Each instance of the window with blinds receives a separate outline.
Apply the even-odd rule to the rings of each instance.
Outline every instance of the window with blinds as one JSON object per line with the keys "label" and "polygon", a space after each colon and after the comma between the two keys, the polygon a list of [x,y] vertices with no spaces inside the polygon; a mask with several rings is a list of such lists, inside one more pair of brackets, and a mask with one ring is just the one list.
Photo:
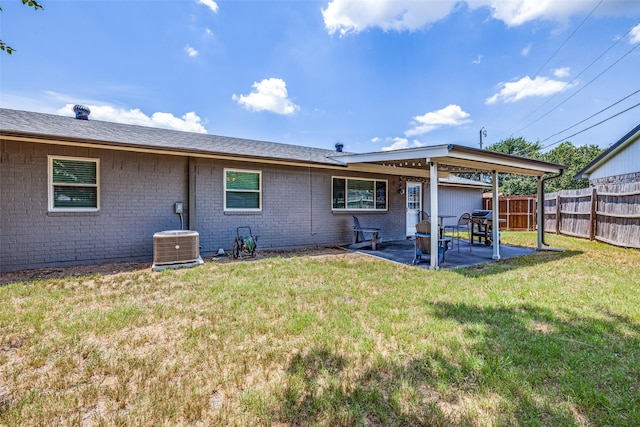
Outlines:
{"label": "window with blinds", "polygon": [[99,159],[95,159],[64,157],[49,156],[49,211],[96,211],[100,208],[99,191]]}
{"label": "window with blinds", "polygon": [[225,179],[225,193],[224,207],[225,211],[261,211],[261,180],[261,171],[224,169]]}
{"label": "window with blinds", "polygon": [[378,211],[387,209],[387,180],[360,179],[341,177],[332,177],[332,210],[353,210],[364,211],[371,210]]}

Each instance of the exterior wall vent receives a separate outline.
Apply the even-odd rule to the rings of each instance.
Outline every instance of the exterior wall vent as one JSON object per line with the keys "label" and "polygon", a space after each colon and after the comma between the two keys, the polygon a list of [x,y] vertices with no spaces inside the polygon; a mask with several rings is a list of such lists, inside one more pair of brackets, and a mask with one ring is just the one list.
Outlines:
{"label": "exterior wall vent", "polygon": [[203,263],[199,250],[199,233],[195,231],[185,230],[170,230],[155,233],[153,237],[154,253],[154,262],[152,268],[153,271],[159,271],[168,268],[183,268],[194,267]]}

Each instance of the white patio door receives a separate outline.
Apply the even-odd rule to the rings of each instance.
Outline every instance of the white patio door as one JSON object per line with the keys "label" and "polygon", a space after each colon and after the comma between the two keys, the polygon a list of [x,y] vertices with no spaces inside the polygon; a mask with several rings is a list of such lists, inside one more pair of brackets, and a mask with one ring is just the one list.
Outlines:
{"label": "white patio door", "polygon": [[422,183],[407,182],[406,187],[406,236],[414,236],[416,229],[416,224],[419,222],[420,214],[422,210]]}

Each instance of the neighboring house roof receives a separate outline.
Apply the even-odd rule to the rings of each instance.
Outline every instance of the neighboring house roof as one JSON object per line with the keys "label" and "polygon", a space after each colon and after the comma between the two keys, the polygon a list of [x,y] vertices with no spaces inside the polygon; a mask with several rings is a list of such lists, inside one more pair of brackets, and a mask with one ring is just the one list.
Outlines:
{"label": "neighboring house roof", "polygon": [[[602,153],[575,175],[575,179],[589,178],[592,173],[601,167],[612,159],[625,149],[635,142],[640,140],[640,124],[639,124]],[[637,162],[636,158],[630,160]]]}
{"label": "neighboring house roof", "polygon": [[92,120],[79,120],[72,117],[6,109],[0,109],[0,135],[26,135],[54,141],[73,141],[102,145],[106,144],[113,148],[119,146],[123,148],[140,148],[183,153],[235,156],[246,159],[257,158],[296,162],[315,163],[337,166],[345,165],[331,158],[341,154],[333,150],[308,147],[303,146],[212,135]]}

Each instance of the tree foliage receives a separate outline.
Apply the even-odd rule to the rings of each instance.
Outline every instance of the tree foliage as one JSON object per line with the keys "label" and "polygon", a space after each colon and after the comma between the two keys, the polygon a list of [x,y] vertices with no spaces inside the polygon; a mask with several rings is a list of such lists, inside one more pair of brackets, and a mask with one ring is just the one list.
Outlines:
{"label": "tree foliage", "polygon": [[[575,146],[569,141],[565,141],[547,153],[541,153],[542,148],[540,142],[530,142],[521,137],[515,138],[511,137],[486,147],[488,151],[492,151],[560,164],[568,166],[563,175],[559,178],[546,181],[545,192],[554,192],[562,190],[584,188],[588,186],[588,179],[575,179],[573,176],[604,151],[596,145]],[[535,177],[507,174],[500,174],[499,179],[499,192],[507,196],[537,194],[537,181]]]}
{"label": "tree foliage", "polygon": [[565,141],[544,155],[544,160],[554,163],[562,164],[568,166],[563,175],[559,178],[547,181],[545,185],[545,191],[550,192],[554,192],[562,190],[584,188],[588,187],[588,179],[574,179],[575,175],[605,150],[595,145],[587,145],[576,147],[569,141]]}
{"label": "tree foliage", "polygon": [[[542,157],[541,150],[541,146],[539,142],[532,142],[528,141],[522,137],[515,138],[511,137],[500,141],[487,147],[488,151],[503,153],[531,159],[539,159]],[[499,191],[506,196],[535,194],[537,191],[537,182],[535,178],[526,176],[509,174],[499,174]]]}
{"label": "tree foliage", "polygon": [[[22,3],[27,6],[33,8],[34,10],[43,9],[43,6],[38,2],[34,0],[22,0]],[[2,40],[0,38],[0,50],[7,52],[5,53],[12,54],[15,50],[15,49],[8,45]],[[0,12],[2,12],[2,8],[0,6]]]}
{"label": "tree foliage", "polygon": [[539,142],[531,142],[526,140],[522,137],[515,138],[511,137],[500,141],[487,147],[487,150],[517,156],[534,159],[539,159],[541,156],[541,146]]}

